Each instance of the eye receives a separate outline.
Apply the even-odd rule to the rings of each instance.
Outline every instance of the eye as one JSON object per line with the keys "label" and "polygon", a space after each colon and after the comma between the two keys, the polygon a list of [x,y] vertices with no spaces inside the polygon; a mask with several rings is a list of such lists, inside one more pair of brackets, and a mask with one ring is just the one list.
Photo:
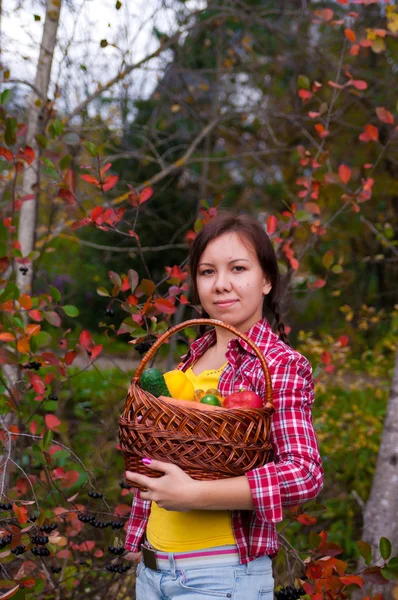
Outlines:
{"label": "eye", "polygon": [[234,266],[233,269],[238,269],[238,272],[243,272],[245,269],[246,271],[245,267],[241,266]]}
{"label": "eye", "polygon": [[208,274],[213,272],[213,270],[211,269],[206,269],[202,271],[199,274],[199,275],[204,276]]}

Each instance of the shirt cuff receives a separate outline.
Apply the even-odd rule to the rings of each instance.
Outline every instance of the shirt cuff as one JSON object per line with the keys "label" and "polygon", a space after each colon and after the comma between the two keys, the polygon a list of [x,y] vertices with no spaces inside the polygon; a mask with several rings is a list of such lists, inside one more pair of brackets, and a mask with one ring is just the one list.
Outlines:
{"label": "shirt cuff", "polygon": [[250,487],[256,514],[259,519],[271,523],[275,523],[283,521],[283,514],[278,474],[274,462],[270,462],[262,467],[250,471],[245,474],[248,480]]}

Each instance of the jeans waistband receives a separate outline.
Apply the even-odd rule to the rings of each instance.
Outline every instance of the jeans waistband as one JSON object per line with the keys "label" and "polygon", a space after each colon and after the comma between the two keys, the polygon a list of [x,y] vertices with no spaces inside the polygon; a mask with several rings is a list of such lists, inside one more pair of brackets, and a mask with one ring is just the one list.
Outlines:
{"label": "jeans waistband", "polygon": [[240,564],[240,558],[237,546],[233,545],[221,546],[200,550],[196,550],[176,553],[160,551],[154,548],[147,541],[143,545],[143,561],[146,566],[153,569],[155,566],[155,558],[157,570],[168,570],[194,568],[200,568],[215,564],[222,566],[235,566]]}

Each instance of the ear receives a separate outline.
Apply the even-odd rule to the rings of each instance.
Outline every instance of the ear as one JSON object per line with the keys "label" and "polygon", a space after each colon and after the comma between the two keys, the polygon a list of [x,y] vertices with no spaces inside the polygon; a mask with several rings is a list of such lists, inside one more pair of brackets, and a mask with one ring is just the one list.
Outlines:
{"label": "ear", "polygon": [[263,295],[265,296],[269,294],[272,288],[272,286],[270,282],[269,281],[265,279],[264,281],[263,290]]}

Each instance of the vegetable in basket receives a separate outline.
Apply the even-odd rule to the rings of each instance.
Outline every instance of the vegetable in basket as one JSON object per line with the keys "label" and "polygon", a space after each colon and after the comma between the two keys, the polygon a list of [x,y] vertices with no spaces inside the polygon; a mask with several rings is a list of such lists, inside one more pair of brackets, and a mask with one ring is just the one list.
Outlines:
{"label": "vegetable in basket", "polygon": [[226,397],[224,401],[223,407],[228,409],[241,408],[250,408],[254,409],[261,408],[264,406],[263,402],[260,396],[253,391],[245,390],[241,390],[241,391],[233,393]]}
{"label": "vegetable in basket", "polygon": [[194,387],[192,383],[188,378],[186,374],[182,370],[175,369],[164,374],[164,378],[168,389],[172,397],[183,400],[193,401],[195,398],[195,392]]}
{"label": "vegetable in basket", "polygon": [[168,388],[164,377],[160,370],[156,368],[151,368],[144,371],[141,376],[140,383],[141,388],[146,391],[157,397],[161,395],[170,397],[171,395]]}

